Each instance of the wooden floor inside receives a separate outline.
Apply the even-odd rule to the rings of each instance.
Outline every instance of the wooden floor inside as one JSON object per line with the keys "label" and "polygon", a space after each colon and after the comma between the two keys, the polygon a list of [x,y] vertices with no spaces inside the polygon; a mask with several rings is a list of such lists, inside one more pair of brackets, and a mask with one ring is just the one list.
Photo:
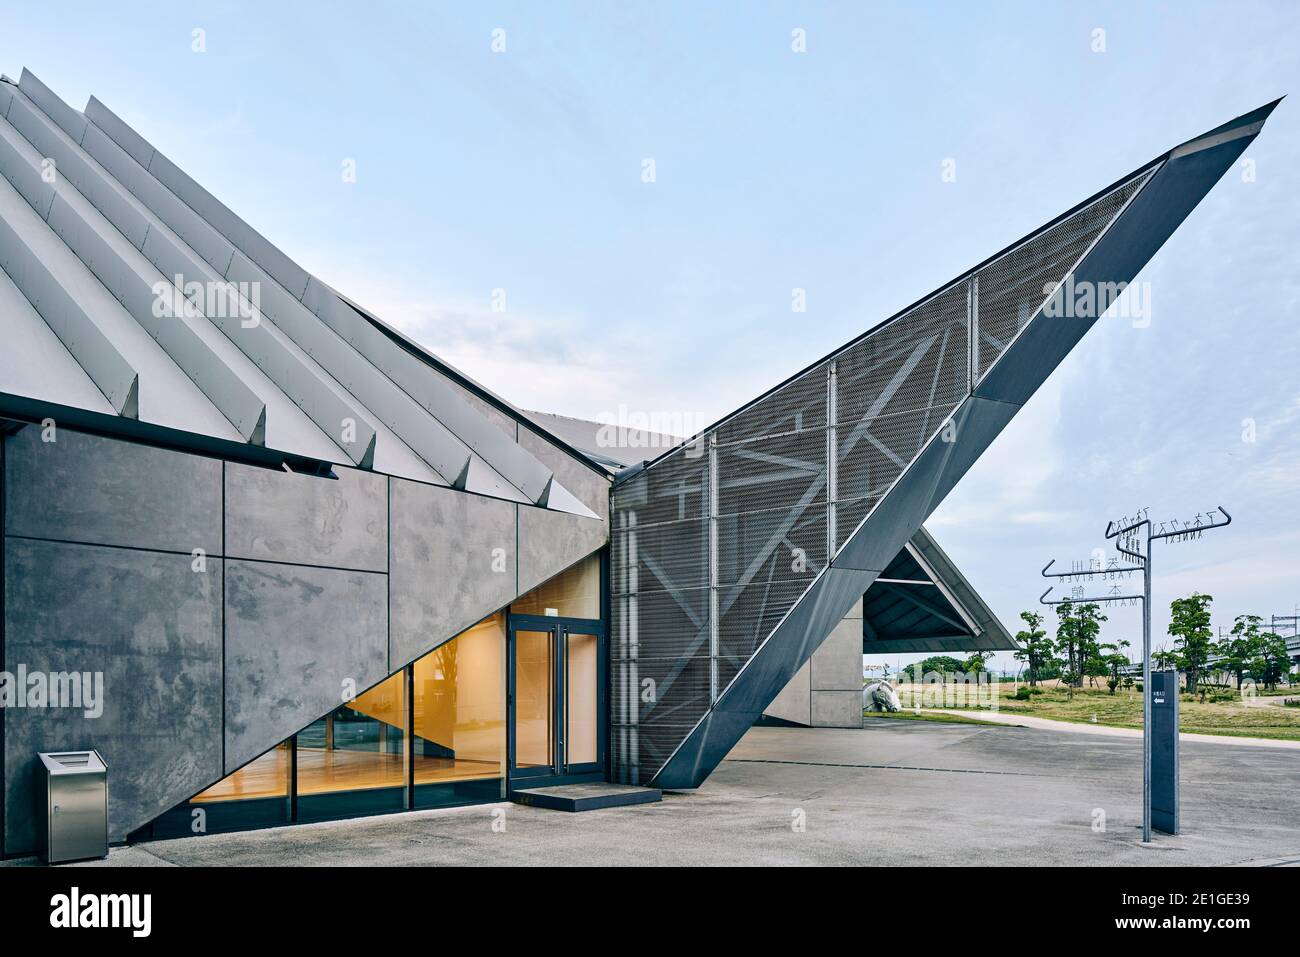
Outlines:
{"label": "wooden floor inside", "polygon": [[[346,791],[405,786],[407,780],[403,755],[370,751],[303,749],[297,751],[299,796]],[[287,797],[289,788],[290,758],[287,749],[277,749],[251,763],[192,799],[195,803],[280,797]],[[417,755],[415,759],[414,776],[416,785],[467,781],[498,778],[505,774],[499,762],[441,758]]]}

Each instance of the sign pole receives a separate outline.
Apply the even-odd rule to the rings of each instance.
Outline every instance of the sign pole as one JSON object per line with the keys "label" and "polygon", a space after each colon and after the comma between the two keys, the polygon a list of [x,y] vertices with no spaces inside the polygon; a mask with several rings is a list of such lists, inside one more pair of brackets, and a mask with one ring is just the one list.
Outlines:
{"label": "sign pole", "polygon": [[[1186,540],[1199,539],[1205,531],[1230,525],[1233,518],[1220,505],[1217,509],[1225,520],[1203,522],[1199,513],[1194,522],[1185,523],[1180,529],[1178,521],[1173,522],[1174,528],[1165,531],[1166,523],[1161,523],[1160,532],[1156,531],[1145,509],[1138,512],[1144,517],[1118,528],[1114,521],[1107,524],[1105,539],[1114,539],[1118,552],[1136,562],[1132,566],[1063,573],[1049,572],[1054,562],[1049,562],[1041,571],[1042,577],[1060,580],[1141,571],[1143,575],[1142,595],[1111,595],[1089,599],[1078,597],[1066,600],[1047,600],[1051,587],[1040,598],[1040,604],[1059,605],[1091,601],[1107,605],[1117,601],[1141,601],[1143,609],[1142,673],[1143,681],[1143,843],[1150,843],[1152,838],[1152,815],[1153,697],[1151,660],[1151,609],[1152,587],[1151,564],[1153,541],[1160,539]],[[1175,726],[1173,743],[1174,755],[1174,819],[1177,819],[1177,731]],[[1147,548],[1142,552],[1135,533],[1145,526]],[[1176,703],[1177,681],[1172,692]],[[1300,617],[1296,630],[1300,633]]]}
{"label": "sign pole", "polygon": [[1147,548],[1143,564],[1144,584],[1143,617],[1143,843],[1151,843],[1152,803],[1152,770],[1151,766],[1152,746],[1152,690],[1151,655],[1151,525],[1147,522]]}

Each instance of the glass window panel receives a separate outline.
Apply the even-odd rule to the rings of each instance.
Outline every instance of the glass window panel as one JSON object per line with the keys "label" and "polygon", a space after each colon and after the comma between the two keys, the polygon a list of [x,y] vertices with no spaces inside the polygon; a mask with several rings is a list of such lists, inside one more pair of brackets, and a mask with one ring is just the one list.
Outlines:
{"label": "glass window panel", "polygon": [[291,758],[288,741],[282,743],[191,799],[195,803],[199,803],[281,797],[288,798],[291,766]]}
{"label": "glass window panel", "polygon": [[596,636],[584,634],[566,634],[567,650],[566,706],[567,720],[567,762],[573,765],[598,761],[597,735],[598,731],[598,642]]}
{"label": "glass window panel", "polygon": [[554,712],[554,667],[552,633],[518,630],[515,634],[515,766],[519,768],[552,766],[554,733],[552,716]]}
{"label": "glass window panel", "polygon": [[300,797],[314,794],[405,787],[405,673],[399,672],[313,724],[297,735],[298,793]]}
{"label": "glass window panel", "polygon": [[540,616],[551,615],[576,618],[597,619],[601,618],[601,565],[600,554],[595,554],[585,559],[516,600],[510,607],[511,613]]}
{"label": "glass window panel", "polygon": [[505,616],[498,614],[474,626],[414,663],[414,777],[416,784],[476,780],[504,777],[506,743],[505,662]]}

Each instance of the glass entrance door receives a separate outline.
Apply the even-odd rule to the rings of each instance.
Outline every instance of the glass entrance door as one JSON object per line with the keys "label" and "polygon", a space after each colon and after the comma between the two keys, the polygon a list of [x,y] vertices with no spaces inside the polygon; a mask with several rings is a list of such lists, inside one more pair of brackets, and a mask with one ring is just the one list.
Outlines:
{"label": "glass entrance door", "polygon": [[522,629],[513,632],[514,645],[513,738],[513,769],[535,773],[543,769],[549,774],[554,764],[556,741],[555,713],[557,681],[553,632]]}
{"label": "glass entrance door", "polygon": [[604,647],[603,626],[597,621],[512,616],[509,639],[510,777],[533,786],[595,776],[603,773],[605,736],[603,727]]}

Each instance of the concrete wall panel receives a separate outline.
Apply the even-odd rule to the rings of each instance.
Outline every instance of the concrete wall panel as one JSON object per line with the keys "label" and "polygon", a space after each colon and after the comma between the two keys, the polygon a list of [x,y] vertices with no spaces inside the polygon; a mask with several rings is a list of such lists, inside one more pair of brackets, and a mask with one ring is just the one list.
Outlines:
{"label": "concrete wall panel", "polygon": [[225,770],[229,773],[342,703],[346,680],[358,694],[387,676],[387,609],[386,576],[373,573],[229,560],[226,564],[226,641]]}
{"label": "concrete wall panel", "polygon": [[190,551],[200,547],[210,555],[221,555],[221,465],[220,461],[58,429],[56,442],[42,442],[42,430],[32,425],[7,440],[6,534],[169,551]]}
{"label": "concrete wall panel", "polygon": [[528,591],[603,547],[608,541],[608,522],[523,505],[519,509],[519,593]]}
{"label": "concrete wall panel", "polygon": [[387,570],[387,480],[382,476],[337,466],[337,481],[228,463],[225,481],[226,549],[228,557],[383,572]]}
{"label": "concrete wall panel", "polygon": [[763,714],[802,725],[811,725],[811,661],[805,663],[785,687],[765,710]]}
{"label": "concrete wall panel", "polygon": [[516,511],[520,506],[507,502],[397,479],[391,479],[391,608],[390,667],[393,671],[509,603],[519,592],[516,574]]}
{"label": "concrete wall panel", "polygon": [[862,687],[862,627],[860,619],[844,618],[813,654],[811,679],[813,690],[854,690],[860,692]]}
{"label": "concrete wall panel", "polygon": [[520,445],[553,471],[558,481],[585,505],[608,524],[610,479],[576,459],[524,425],[520,425],[518,429]]}
{"label": "concrete wall panel", "polygon": [[[861,599],[853,608],[765,710],[766,715],[816,727],[861,727],[862,648]],[[842,692],[851,692],[854,696],[856,712],[846,703],[850,698]],[[822,694],[835,691],[840,694]]]}
{"label": "concrete wall panel", "polygon": [[103,711],[99,717],[87,717],[84,708],[5,709],[5,851],[10,854],[33,850],[37,751],[98,748],[108,765],[110,840],[117,841],[217,778],[221,772],[221,560],[208,558],[205,571],[194,572],[189,556],[8,538],[5,543],[5,670],[13,673],[23,664],[30,672],[103,672]]}
{"label": "concrete wall panel", "polygon": [[862,726],[862,699],[860,691],[821,691],[813,690],[812,695],[812,722],[815,727],[858,728]]}

